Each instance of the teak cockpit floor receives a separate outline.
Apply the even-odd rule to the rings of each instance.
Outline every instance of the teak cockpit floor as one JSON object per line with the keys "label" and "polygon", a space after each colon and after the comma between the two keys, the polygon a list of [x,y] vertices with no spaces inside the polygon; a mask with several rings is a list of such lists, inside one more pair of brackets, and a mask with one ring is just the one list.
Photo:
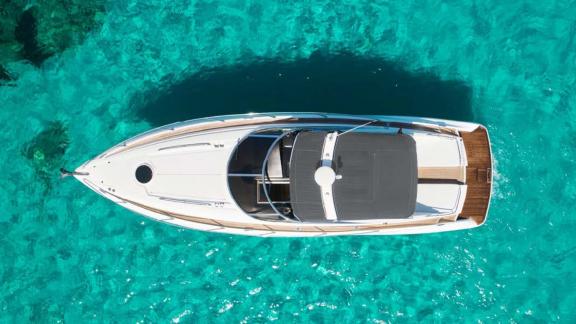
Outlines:
{"label": "teak cockpit floor", "polygon": [[492,160],[488,135],[485,127],[478,127],[474,132],[461,132],[461,136],[464,142],[468,163],[466,170],[467,193],[463,209],[459,217],[467,218],[471,218],[478,224],[484,223],[487,212],[491,193],[492,165]]}

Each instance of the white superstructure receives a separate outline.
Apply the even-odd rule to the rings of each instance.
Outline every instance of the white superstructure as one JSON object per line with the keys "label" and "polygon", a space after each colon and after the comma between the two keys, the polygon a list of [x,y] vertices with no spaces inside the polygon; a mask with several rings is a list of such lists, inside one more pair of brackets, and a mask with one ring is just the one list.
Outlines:
{"label": "white superstructure", "polygon": [[[467,139],[484,128],[478,124],[419,118],[380,116],[361,116],[309,113],[276,113],[214,117],[178,123],[159,128],[123,142],[77,168],[73,174],[80,181],[101,195],[129,209],[159,221],[191,229],[247,235],[276,236],[372,235],[426,233],[470,228],[483,224],[487,210],[491,185],[491,163],[485,167],[470,167],[469,160],[473,153],[466,151]],[[482,179],[466,179],[472,174],[483,174],[485,168],[488,193],[483,213],[481,204],[471,199],[465,209],[470,184],[480,189]],[[403,149],[402,156],[414,156],[414,166],[401,164],[388,150],[386,140]],[[390,181],[408,196],[388,201]],[[399,199],[398,213],[398,217],[385,209]],[[319,146],[317,167],[311,164],[315,158],[314,145]],[[302,196],[296,189],[310,192],[309,196]],[[355,140],[364,142],[365,148],[354,144]],[[366,144],[367,140],[373,141],[378,149]],[[366,216],[369,210],[376,210],[375,216]],[[357,157],[364,154],[370,161]],[[405,185],[403,179],[413,184]]]}

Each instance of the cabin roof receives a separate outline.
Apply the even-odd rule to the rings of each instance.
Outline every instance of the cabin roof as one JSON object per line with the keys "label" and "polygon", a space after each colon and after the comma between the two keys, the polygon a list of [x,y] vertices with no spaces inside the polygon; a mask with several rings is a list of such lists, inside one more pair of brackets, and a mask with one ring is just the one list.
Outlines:
{"label": "cabin roof", "polygon": [[[342,178],[335,181],[332,188],[337,217],[339,221],[396,218],[407,218],[413,214],[416,206],[417,182],[417,164],[416,145],[414,139],[408,135],[359,132],[351,132],[338,136],[331,166]],[[327,221],[322,202],[320,186],[314,181],[314,173],[321,164],[322,149],[327,132],[317,131],[307,131],[298,133],[294,145],[290,165],[290,191],[291,203],[294,214],[303,221],[314,222]]]}

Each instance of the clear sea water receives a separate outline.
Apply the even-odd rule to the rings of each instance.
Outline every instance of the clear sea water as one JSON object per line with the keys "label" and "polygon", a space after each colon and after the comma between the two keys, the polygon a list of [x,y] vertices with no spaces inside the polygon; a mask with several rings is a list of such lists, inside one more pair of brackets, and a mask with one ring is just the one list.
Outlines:
{"label": "clear sea water", "polygon": [[[2,322],[261,322],[277,320],[283,322],[576,322],[576,181],[576,3],[572,1],[193,1],[144,1],[122,0],[108,2],[102,27],[91,32],[83,43],[45,61],[39,69],[23,62],[7,66],[19,78],[13,86],[0,86],[0,167],[0,317]],[[489,128],[496,162],[495,192],[486,226],[473,230],[422,236],[267,239],[188,231],[150,221],[106,201],[72,179],[58,180],[57,170],[62,164],[72,168],[121,140],[163,123],[204,116],[251,111],[315,111],[432,116],[481,122]]]}

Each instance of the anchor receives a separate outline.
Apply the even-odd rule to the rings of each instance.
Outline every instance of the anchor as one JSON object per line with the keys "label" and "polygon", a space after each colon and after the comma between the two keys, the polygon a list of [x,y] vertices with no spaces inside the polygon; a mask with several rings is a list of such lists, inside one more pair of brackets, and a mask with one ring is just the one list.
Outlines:
{"label": "anchor", "polygon": [[81,172],[69,171],[64,168],[60,168],[60,176],[61,178],[65,178],[69,176],[87,176],[90,174],[87,172]]}

